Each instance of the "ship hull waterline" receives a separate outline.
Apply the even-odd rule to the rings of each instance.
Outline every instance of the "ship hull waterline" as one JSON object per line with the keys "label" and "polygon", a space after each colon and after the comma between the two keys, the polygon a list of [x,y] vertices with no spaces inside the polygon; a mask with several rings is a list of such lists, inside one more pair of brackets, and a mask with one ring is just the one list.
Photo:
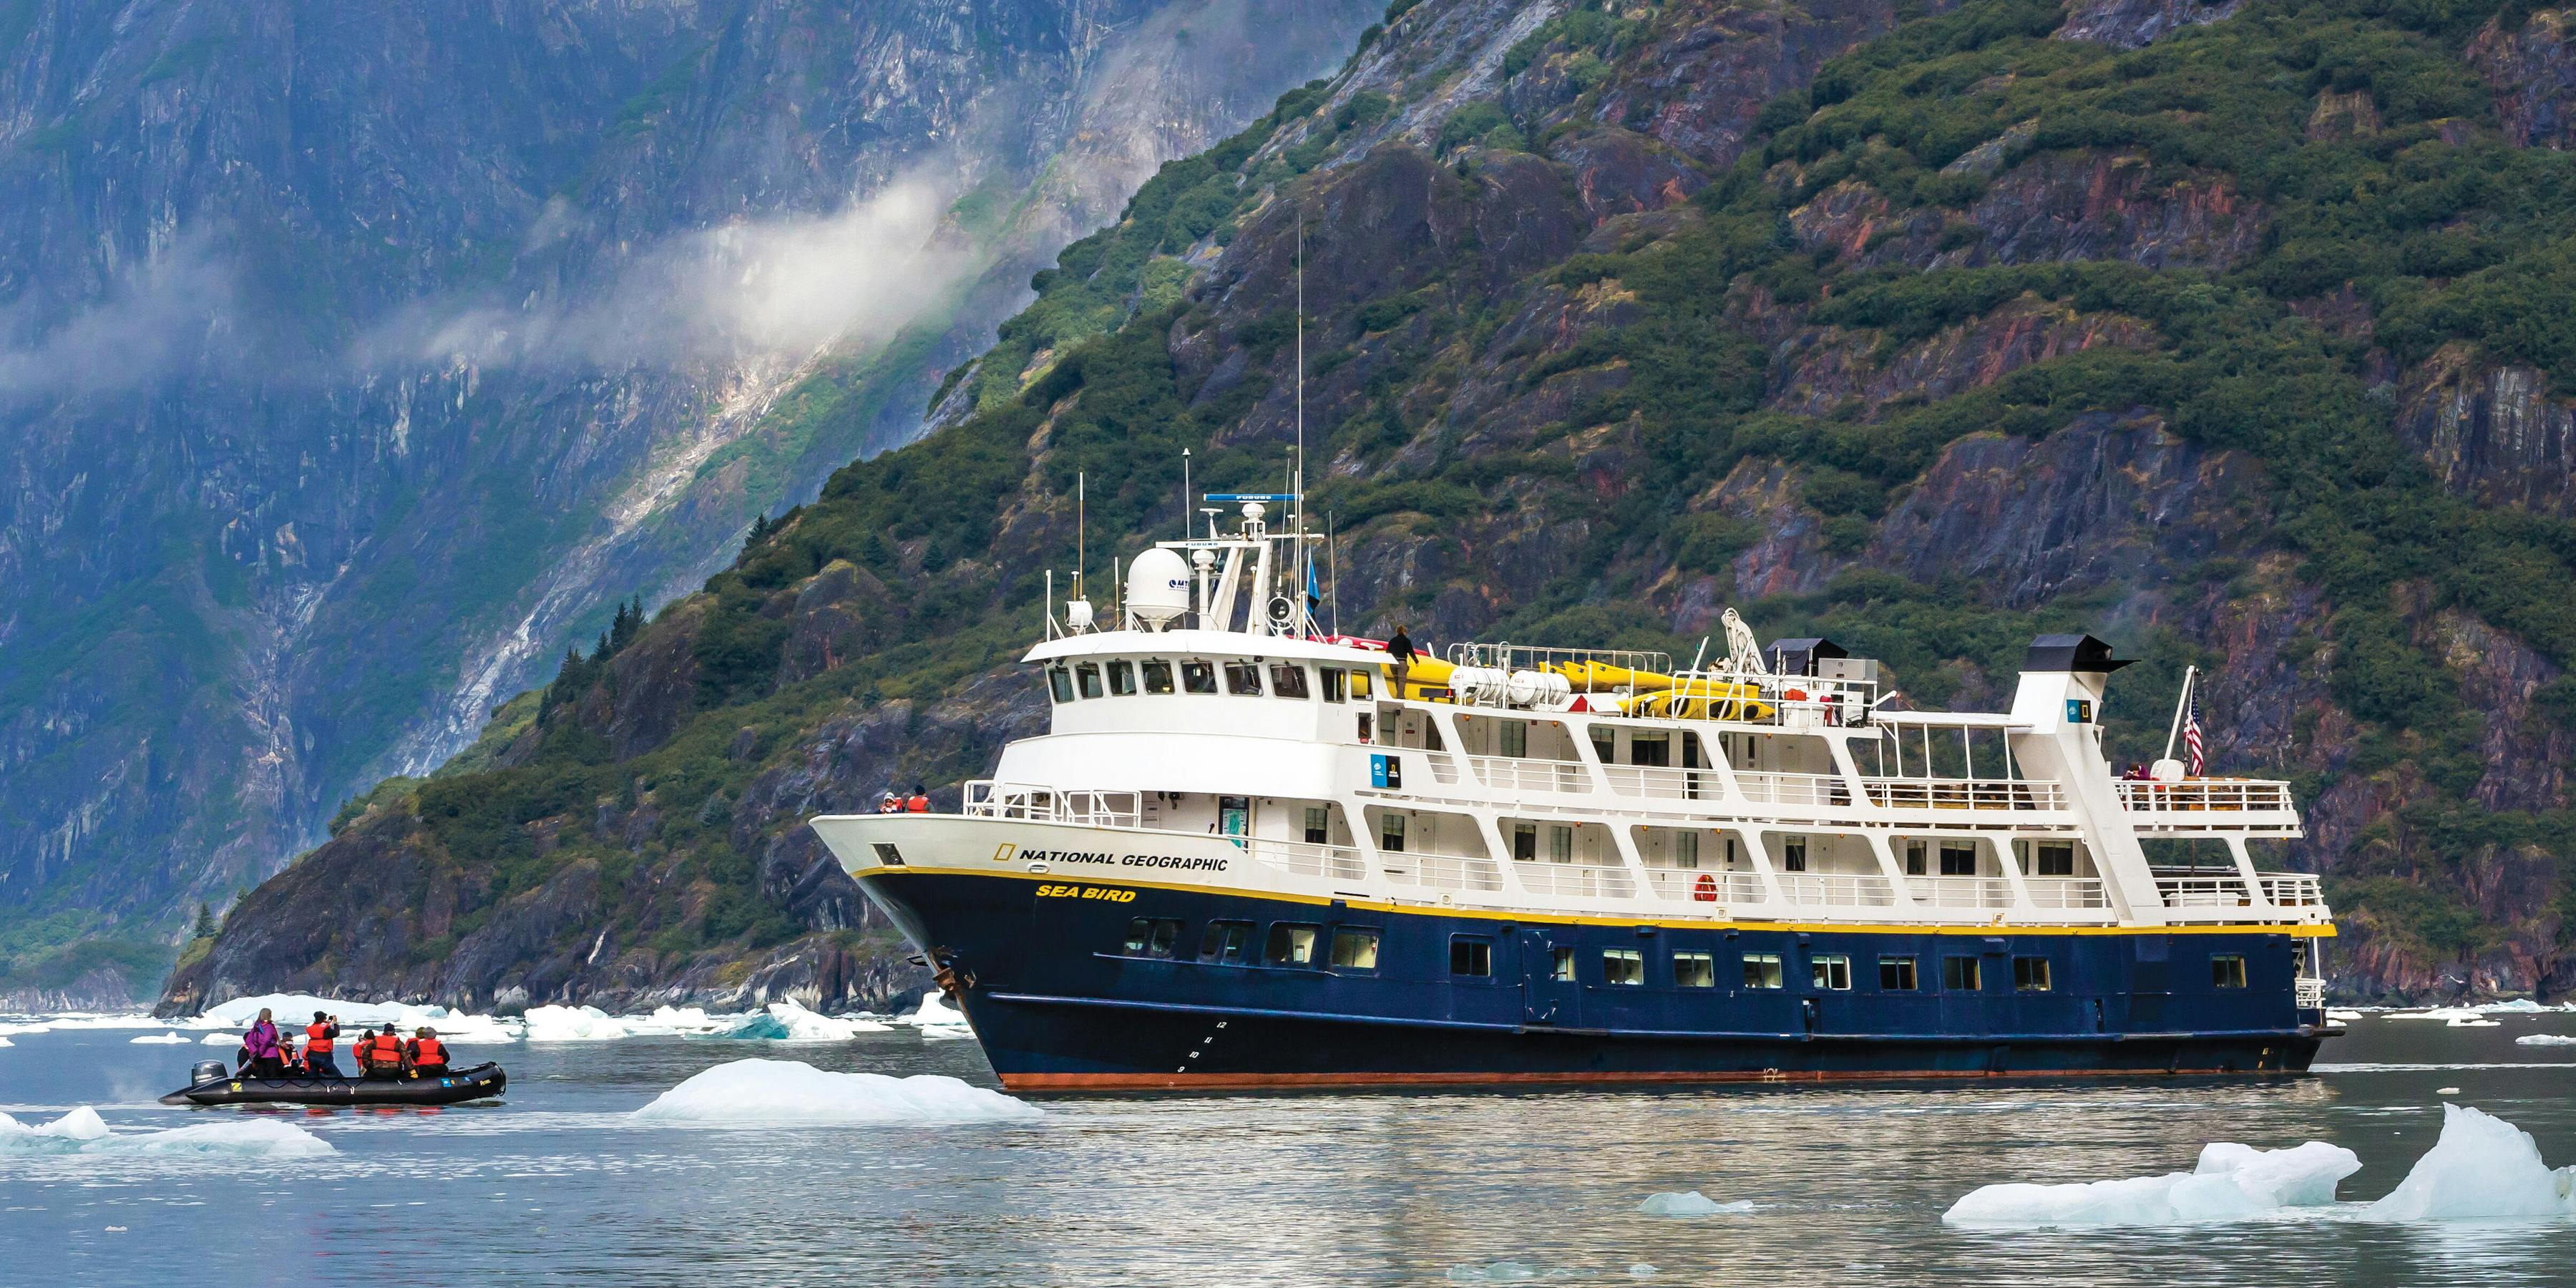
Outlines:
{"label": "ship hull waterline", "polygon": [[[1401,905],[1053,872],[963,870],[850,863],[863,891],[947,976],[1003,1086],[1014,1091],[1047,1092],[1556,1084],[1628,1084],[2302,1074],[2333,1029],[2292,1002],[2298,945],[2289,927],[2171,928],[2172,934],[2040,927],[1694,925]],[[1312,964],[1267,964],[1262,952],[1277,926],[1312,928]],[[1343,929],[1376,932],[1374,967],[1334,968],[1330,947]],[[1585,977],[1610,953],[1634,953],[1645,982],[1625,985]],[[1179,922],[1165,957],[1126,948],[1137,923]],[[1881,960],[1909,960],[1917,989],[1878,988]],[[2210,987],[2213,955],[2244,961],[2244,987]],[[2016,987],[2017,958],[2048,960],[2048,989]],[[1484,976],[1454,975],[1453,944],[1480,943]],[[1774,988],[1746,987],[1747,959],[1777,958]],[[1198,960],[1205,942],[1220,959],[1226,926],[1245,928],[1235,960]],[[1976,962],[1960,988],[1940,980],[1954,957]],[[1680,985],[1676,958],[1707,959],[1691,977],[1713,983]],[[1575,980],[1556,977],[1570,951]]]}

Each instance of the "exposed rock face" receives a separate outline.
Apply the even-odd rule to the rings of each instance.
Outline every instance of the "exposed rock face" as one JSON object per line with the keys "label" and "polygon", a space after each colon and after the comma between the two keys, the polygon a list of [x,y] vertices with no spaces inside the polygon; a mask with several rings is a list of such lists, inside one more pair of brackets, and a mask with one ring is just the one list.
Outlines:
{"label": "exposed rock face", "polygon": [[2448,347],[2405,376],[2398,424],[2402,438],[2422,453],[2451,489],[2488,503],[2514,505],[2545,513],[2568,514],[2571,500],[2571,473],[2576,473],[2576,410],[2551,396],[2540,373],[2527,367],[2483,365],[2464,347]]}
{"label": "exposed rock face", "polygon": [[2155,344],[2152,328],[2135,320],[2109,315],[2081,315],[2063,305],[2028,297],[1880,360],[1873,353],[1876,335],[1848,335],[1832,329],[1814,330],[1782,344],[1776,354],[1768,406],[1807,415],[1827,415],[1849,399],[1857,399],[1867,417],[1902,397],[1924,402],[1988,384],[2021,367],[2103,345],[2145,350]]}
{"label": "exposed rock face", "polygon": [[2194,0],[2070,0],[2067,20],[2055,35],[2060,39],[2089,41],[2124,48],[2140,48],[2184,28],[2216,22],[2235,15],[2245,0],[2231,0],[2207,5]]}
{"label": "exposed rock face", "polygon": [[1836,184],[1793,213],[1791,224],[1801,241],[1867,264],[1938,268],[2109,259],[2157,267],[2227,267],[2259,247],[2269,218],[2259,204],[2245,199],[2223,178],[2184,178],[2158,185],[2148,160],[2132,154],[2040,154],[1999,175],[1961,216],[1935,210],[1892,211],[1885,198],[1856,180]]}
{"label": "exposed rock face", "polygon": [[2576,141],[2576,50],[2571,50],[2568,36],[2569,14],[2564,9],[2533,12],[2518,30],[2507,31],[2500,20],[2491,20],[2466,50],[2469,63],[2495,92],[2498,116],[2508,140],[2518,146],[2533,146],[2564,150]]}

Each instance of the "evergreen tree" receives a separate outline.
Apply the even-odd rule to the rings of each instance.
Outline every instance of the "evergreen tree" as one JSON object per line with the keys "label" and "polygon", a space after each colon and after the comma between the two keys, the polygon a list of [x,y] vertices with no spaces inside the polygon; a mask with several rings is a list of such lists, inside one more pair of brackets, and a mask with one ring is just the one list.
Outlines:
{"label": "evergreen tree", "polygon": [[609,649],[612,653],[623,651],[640,632],[644,624],[644,616],[641,609],[640,593],[632,602],[620,601],[607,638]]}
{"label": "evergreen tree", "polygon": [[201,900],[197,905],[191,935],[192,939],[205,939],[214,937],[218,932],[219,926],[206,902]]}

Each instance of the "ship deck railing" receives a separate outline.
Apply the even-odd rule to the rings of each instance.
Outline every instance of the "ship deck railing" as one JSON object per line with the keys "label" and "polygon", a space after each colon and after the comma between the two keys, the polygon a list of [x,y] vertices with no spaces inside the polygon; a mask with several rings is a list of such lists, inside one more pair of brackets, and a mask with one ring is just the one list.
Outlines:
{"label": "ship deck railing", "polygon": [[996,780],[968,780],[963,787],[960,814],[975,817],[1133,828],[1142,825],[1142,792],[1127,790],[1071,789]]}
{"label": "ship deck railing", "polygon": [[2168,912],[2187,920],[2234,920],[2248,913],[2275,911],[2299,916],[2322,913],[2326,906],[2321,877],[2311,873],[2257,873],[2251,888],[2238,871],[2160,867],[2154,870],[2158,892]]}
{"label": "ship deck railing", "polygon": [[[2063,787],[2044,780],[1898,777],[1864,777],[1854,781],[1838,775],[1748,771],[1732,773],[1742,800],[1751,804],[1816,808],[1850,808],[1854,803],[1853,783],[1871,804],[1886,809],[2051,812],[2066,808]],[[1727,800],[1724,776],[1716,769],[1615,765],[1603,767],[1606,779],[1617,794],[1664,800]],[[1526,771],[1487,770],[1480,765],[1477,772],[1490,784],[1508,775],[1521,782],[1532,781]],[[1536,776],[1539,782],[1564,783],[1565,775]],[[1556,791],[1583,791],[1585,783]],[[1478,757],[1478,761],[1508,758]],[[1551,765],[1569,762],[1532,762]]]}
{"label": "ship deck railing", "polygon": [[2132,827],[2143,836],[2228,833],[2296,836],[2303,832],[2288,783],[2284,780],[2232,779],[2187,779],[2175,782],[2121,780],[2115,785]]}

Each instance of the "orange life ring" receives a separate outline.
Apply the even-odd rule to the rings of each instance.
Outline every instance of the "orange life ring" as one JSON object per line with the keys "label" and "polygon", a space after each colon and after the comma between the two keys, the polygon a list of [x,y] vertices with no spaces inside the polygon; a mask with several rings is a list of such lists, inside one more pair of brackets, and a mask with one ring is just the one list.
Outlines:
{"label": "orange life ring", "polygon": [[1704,872],[1699,875],[1694,887],[1694,897],[1696,901],[1714,902],[1718,899],[1717,885],[1712,875]]}

